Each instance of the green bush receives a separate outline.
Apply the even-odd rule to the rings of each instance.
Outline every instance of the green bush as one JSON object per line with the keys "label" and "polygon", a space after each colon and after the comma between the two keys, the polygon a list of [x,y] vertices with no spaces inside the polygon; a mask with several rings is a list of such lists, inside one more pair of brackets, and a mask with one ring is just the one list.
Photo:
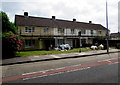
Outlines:
{"label": "green bush", "polygon": [[6,13],[2,11],[0,11],[0,16],[2,19],[2,32],[4,33],[10,31],[11,31],[15,34],[17,34],[17,29],[14,24],[15,23],[10,22],[8,17]]}

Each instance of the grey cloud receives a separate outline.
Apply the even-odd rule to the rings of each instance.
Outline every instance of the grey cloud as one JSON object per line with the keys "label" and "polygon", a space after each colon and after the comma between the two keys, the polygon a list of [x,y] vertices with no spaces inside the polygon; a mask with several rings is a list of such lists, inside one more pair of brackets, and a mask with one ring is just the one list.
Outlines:
{"label": "grey cloud", "polygon": [[48,16],[44,11],[40,10],[34,10],[29,12],[31,13],[29,14],[33,15],[37,15],[39,17],[48,17]]}
{"label": "grey cloud", "polygon": [[22,9],[19,8],[23,5],[21,3],[15,2],[2,2],[2,10],[5,11],[12,13],[14,13]]}
{"label": "grey cloud", "polygon": [[22,3],[16,2],[2,2],[2,11],[6,12],[8,15],[10,19],[10,21],[14,22],[14,18],[15,14],[19,12],[20,11],[24,11],[21,9]]}

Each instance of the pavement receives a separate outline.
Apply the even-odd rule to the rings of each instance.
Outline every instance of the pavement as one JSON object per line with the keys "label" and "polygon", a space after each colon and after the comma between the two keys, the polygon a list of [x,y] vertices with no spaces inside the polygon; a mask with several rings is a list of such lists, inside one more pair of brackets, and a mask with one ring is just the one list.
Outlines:
{"label": "pavement", "polygon": [[[17,64],[28,63],[34,62],[45,61],[54,60],[63,59],[70,58],[85,57],[89,56],[98,55],[107,54],[107,50],[93,50],[95,51],[90,51],[78,53],[79,52],[73,53],[60,54],[50,55],[41,55],[35,56],[21,57],[17,57],[9,59],[5,59],[1,61],[3,63],[0,63],[0,65],[4,65],[2,66],[7,65]],[[109,53],[113,53],[120,52],[120,50],[118,49],[109,49]]]}

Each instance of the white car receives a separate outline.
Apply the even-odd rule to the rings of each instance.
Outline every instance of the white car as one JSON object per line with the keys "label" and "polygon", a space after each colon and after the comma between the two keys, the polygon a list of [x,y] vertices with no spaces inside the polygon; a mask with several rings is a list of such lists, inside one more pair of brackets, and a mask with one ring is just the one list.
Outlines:
{"label": "white car", "polygon": [[92,45],[90,48],[94,50],[97,49],[97,46]]}
{"label": "white car", "polygon": [[104,47],[101,43],[98,47],[100,49],[104,49]]}
{"label": "white car", "polygon": [[72,47],[68,44],[63,44],[58,47],[62,50],[70,50],[71,48]]}

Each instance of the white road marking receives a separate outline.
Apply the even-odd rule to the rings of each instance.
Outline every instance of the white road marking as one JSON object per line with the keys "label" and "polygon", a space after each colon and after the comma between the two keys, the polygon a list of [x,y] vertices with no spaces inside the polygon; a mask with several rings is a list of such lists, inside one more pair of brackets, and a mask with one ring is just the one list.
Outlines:
{"label": "white road marking", "polygon": [[40,72],[45,73],[45,71],[37,71],[39,72],[35,72],[25,73],[21,75],[27,75],[31,74],[40,73]]}
{"label": "white road marking", "polygon": [[[52,69],[41,71],[34,72],[26,73],[25,73],[21,75],[25,75],[32,74],[42,72],[44,73],[51,70],[57,70],[67,68],[76,66],[80,66],[82,64],[78,64],[76,65],[66,66],[64,67]],[[108,59],[99,61],[96,62],[101,62],[105,61],[112,62],[109,60],[115,59],[117,58],[110,58],[112,59]],[[116,63],[118,63],[117,61]],[[89,66],[88,68],[90,68]]]}
{"label": "white road marking", "polygon": [[[80,68],[72,70],[64,71],[66,72],[61,72],[50,74],[39,76],[29,78],[25,78],[22,80],[34,79],[35,78],[47,76],[52,75],[61,74],[67,72],[71,72],[75,71],[88,69],[92,67],[86,67],[84,68]],[[22,74],[23,75],[27,75],[41,72],[45,73],[45,72],[49,71],[62,69],[71,67],[80,66],[81,64],[77,65],[67,66],[64,67],[52,69],[41,71],[28,73]],[[120,62],[111,63],[111,61],[109,60],[116,59],[118,58],[110,58],[112,59],[107,59],[99,61],[97,62],[101,62],[105,61],[110,62],[108,65],[119,63]]]}
{"label": "white road marking", "polygon": [[41,77],[49,76],[47,75],[42,75],[44,76],[39,76],[28,78],[24,78],[21,80],[26,80],[33,79]]}
{"label": "white road marking", "polygon": [[114,63],[110,63],[107,65],[117,64],[120,62],[116,62]]}
{"label": "white road marking", "polygon": [[[80,70],[85,70],[90,68],[92,67],[88,67],[84,68],[80,69],[81,68],[76,69],[63,72],[61,72],[50,74],[39,76],[29,78],[25,78],[22,80],[26,80],[38,78],[48,76],[60,74],[67,72],[72,72]],[[61,69],[68,67],[80,66],[81,64],[80,65],[76,65],[63,67],[61,68],[53,69],[42,71],[39,72],[44,72],[52,70],[56,70]],[[36,73],[38,72],[34,72],[30,73],[22,74],[25,75],[35,73]],[[118,63],[120,62],[116,62],[114,63],[107,64],[109,65]],[[112,61],[107,61],[110,62]],[[109,59],[108,58],[108,60],[109,60]]]}
{"label": "white road marking", "polygon": [[110,59],[109,61],[108,59],[107,62],[111,63]]}
{"label": "white road marking", "polygon": [[21,75],[26,75],[31,74],[43,72],[44,73],[48,71],[55,70],[57,70],[67,68],[71,67],[80,66],[82,64],[76,64],[78,65],[74,65],[62,67],[58,68],[45,70],[41,71],[34,72],[26,73],[25,73]]}
{"label": "white road marking", "polygon": [[[29,78],[25,78],[22,80],[27,80],[32,79],[39,78],[47,76],[55,75],[60,74],[67,72],[72,72],[80,70],[83,70],[91,68],[92,67],[88,67],[84,68],[80,69],[80,68],[74,70],[64,71],[66,72],[61,72],[50,74],[39,76]],[[59,68],[56,70],[60,69],[62,68]],[[77,66],[79,65],[74,65]],[[66,67],[61,67],[64,68]]]}

